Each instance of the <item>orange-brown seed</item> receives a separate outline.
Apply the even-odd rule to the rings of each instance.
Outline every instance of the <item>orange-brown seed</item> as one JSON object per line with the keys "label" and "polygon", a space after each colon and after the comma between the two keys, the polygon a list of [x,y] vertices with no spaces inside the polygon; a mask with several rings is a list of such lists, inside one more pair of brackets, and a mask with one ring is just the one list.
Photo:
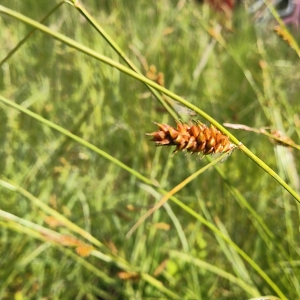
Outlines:
{"label": "orange-brown seed", "polygon": [[167,145],[171,145],[173,144],[169,142],[171,141],[167,139],[166,139],[159,141],[155,141],[156,145],[161,146]]}
{"label": "orange-brown seed", "polygon": [[156,123],[155,121],[155,124],[159,126],[160,130],[165,131],[163,132],[168,132],[168,131],[171,126],[167,125],[169,124],[164,124]]}
{"label": "orange-brown seed", "polygon": [[189,140],[185,148],[186,150],[187,148],[187,150],[196,148],[197,142],[196,144],[195,137],[192,136]]}
{"label": "orange-brown seed", "polygon": [[199,132],[199,134],[197,138],[198,139],[196,139],[199,144],[202,143],[206,142],[206,138],[203,132]]}
{"label": "orange-brown seed", "polygon": [[199,126],[197,126],[193,125],[192,127],[191,125],[190,131],[191,135],[195,137],[196,138],[197,138],[200,132],[200,130]]}
{"label": "orange-brown seed", "polygon": [[165,132],[161,131],[156,131],[158,132],[148,133],[145,135],[153,136],[152,141],[159,141],[165,139],[166,135]]}
{"label": "orange-brown seed", "polygon": [[179,133],[178,132],[177,130],[172,127],[170,127],[169,130],[170,137],[173,139],[176,139],[177,138]]}
{"label": "orange-brown seed", "polygon": [[204,133],[206,141],[207,140],[209,140],[211,136],[210,130],[207,128],[205,128],[203,133]]}
{"label": "orange-brown seed", "polygon": [[215,146],[215,153],[221,153],[223,149],[223,145],[221,144],[219,144]]}
{"label": "orange-brown seed", "polygon": [[206,147],[209,148],[214,147],[216,145],[216,141],[214,137],[212,137],[208,140],[207,145]]}
{"label": "orange-brown seed", "polygon": [[207,155],[213,153],[224,153],[232,150],[235,146],[230,142],[229,138],[212,125],[208,128],[206,125],[201,123],[202,122],[197,121],[192,124],[187,124],[177,121],[177,129],[167,124],[154,123],[159,127],[158,131],[151,133],[146,134],[152,137],[152,141],[154,141],[157,146],[169,146],[176,145],[175,153],[179,151],[185,150],[192,153],[197,152]]}

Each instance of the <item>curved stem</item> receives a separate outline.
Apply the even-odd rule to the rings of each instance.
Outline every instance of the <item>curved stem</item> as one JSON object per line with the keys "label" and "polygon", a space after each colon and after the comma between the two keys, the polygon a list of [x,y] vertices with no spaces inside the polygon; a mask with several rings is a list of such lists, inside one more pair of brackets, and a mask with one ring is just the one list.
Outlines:
{"label": "curved stem", "polygon": [[[8,53],[6,57],[3,58],[0,62],[0,66],[1,66],[17,51],[27,40],[37,29],[38,28],[33,28],[16,46]],[[64,5],[64,1],[61,1],[44,17],[40,20],[40,23],[44,23],[63,3]]]}
{"label": "curved stem", "polygon": [[[134,64],[126,55],[122,50],[105,31],[99,24],[89,13],[85,8],[81,2],[76,0],[69,0],[71,1],[66,0],[67,3],[69,3],[75,7],[80,13],[92,26],[108,43],[132,70],[139,74],[142,74],[139,70]],[[151,92],[168,112],[174,119],[178,119],[178,116],[175,112],[163,98],[157,91],[146,84],[147,87]]]}
{"label": "curved stem", "polygon": [[137,79],[158,90],[189,108],[193,110],[207,120],[225,134],[229,136],[233,143],[239,146],[239,147],[245,154],[262,168],[266,172],[271,176],[295,198],[300,204],[300,196],[277,174],[267,165],[255,155],[245,146],[219,123],[209,115],[194,105],[174,93],[145,77],[105,56],[100,54],[93,50],[61,34],[56,32],[45,26],[21,14],[0,5],[0,12],[2,12],[18,19],[21,21],[37,28],[43,32],[66,44],[107,64]]}
{"label": "curved stem", "polygon": [[[44,118],[13,102],[6,99],[0,95],[0,102],[1,102],[18,110],[37,120],[43,124],[69,137],[84,146],[88,148],[109,160],[124,169],[144,182],[151,185],[155,185],[151,180],[124,164],[117,159],[111,156],[104,151],[100,149],[81,138],[71,133],[65,129],[58,125]],[[230,239],[226,236],[220,231],[212,224],[206,220],[200,215],[173,196],[171,196],[170,199],[213,231],[217,234],[238,251],[244,259],[250,263],[250,264],[264,279],[277,293],[282,299],[287,299],[276,285],[260,267],[241,249]],[[199,172],[204,170],[202,169],[190,176],[193,178],[198,175]],[[159,192],[165,195],[169,193],[163,190],[164,189],[159,189]]]}

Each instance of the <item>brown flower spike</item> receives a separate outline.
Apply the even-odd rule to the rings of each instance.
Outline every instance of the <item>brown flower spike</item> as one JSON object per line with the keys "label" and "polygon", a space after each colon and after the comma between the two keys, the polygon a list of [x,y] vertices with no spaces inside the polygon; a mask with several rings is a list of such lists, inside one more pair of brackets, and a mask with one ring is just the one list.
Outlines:
{"label": "brown flower spike", "polygon": [[174,153],[185,150],[192,153],[201,153],[204,155],[215,153],[225,153],[230,151],[234,149],[235,145],[230,142],[229,138],[212,125],[209,127],[196,120],[193,124],[187,124],[176,121],[177,125],[177,129],[169,125],[165,124],[155,123],[159,127],[159,131],[151,133],[147,133],[147,135],[152,136],[152,141],[154,141],[157,146],[170,146],[175,145],[176,147]]}

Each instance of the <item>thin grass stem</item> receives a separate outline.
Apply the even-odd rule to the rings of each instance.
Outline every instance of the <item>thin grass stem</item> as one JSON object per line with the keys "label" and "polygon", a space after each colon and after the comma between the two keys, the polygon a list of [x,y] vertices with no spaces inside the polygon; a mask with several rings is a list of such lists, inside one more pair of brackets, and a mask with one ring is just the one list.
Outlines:
{"label": "thin grass stem", "polygon": [[[100,25],[91,15],[86,9],[82,3],[76,0],[69,0],[65,1],[73,5],[84,17],[92,26],[108,43],[114,50],[132,70],[139,74],[142,74],[139,70],[134,64],[126,55],[122,50],[107,33]],[[168,112],[174,119],[178,119],[178,115],[176,113],[156,90],[152,88],[148,85],[146,83],[146,85],[149,89],[151,92]]]}
{"label": "thin grass stem", "polygon": [[[37,28],[33,28],[15,47],[8,53],[6,57],[3,58],[0,62],[0,67],[15,54],[28,39],[34,32],[38,30]],[[50,10],[48,14],[40,20],[40,23],[44,23],[63,3],[64,5],[64,1],[60,1],[52,10]]]}
{"label": "thin grass stem", "polygon": [[172,196],[204,172],[212,166],[213,166],[219,162],[226,157],[227,153],[225,153],[219,157],[202,168],[181,182],[165,195],[164,195],[162,199],[144,214],[129,231],[126,235],[127,238],[131,238],[130,237],[134,232],[141,224],[143,222],[151,215],[156,211],[169,200],[171,196]]}
{"label": "thin grass stem", "polygon": [[277,294],[282,300],[287,300],[287,298],[277,285],[272,280],[259,266],[259,265],[240,248],[228,237],[221,232],[215,225],[208,221],[203,217],[178,199],[176,197],[172,196],[170,200],[179,206],[188,213],[194,217],[204,225],[214,232],[216,234],[219,236],[238,252],[252,267],[252,268],[256,270],[258,274],[262,277]]}
{"label": "thin grass stem", "polygon": [[[194,105],[174,93],[143,76],[124,66],[105,56],[100,54],[93,50],[59,33],[55,32],[47,27],[21,14],[0,5],[0,11],[30,25],[35,27],[45,33],[64,43],[105,63],[137,79],[158,90],[189,108],[193,110],[207,120],[225,134],[229,136],[233,143],[239,146],[239,149],[243,151],[248,157],[272,177],[300,203],[300,196],[275,172],[244,145],[234,136],[212,117]],[[2,96],[0,101],[4,102]],[[115,159],[112,156],[111,159]]]}

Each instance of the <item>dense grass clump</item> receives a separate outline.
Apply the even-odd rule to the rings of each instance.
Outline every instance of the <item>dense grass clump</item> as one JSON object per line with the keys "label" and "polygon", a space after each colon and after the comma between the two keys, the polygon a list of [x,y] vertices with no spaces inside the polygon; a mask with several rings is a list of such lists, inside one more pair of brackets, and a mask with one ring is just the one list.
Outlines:
{"label": "dense grass clump", "polygon": [[[257,27],[241,6],[230,22],[210,11],[207,6],[191,1],[160,1],[94,0],[61,2],[2,0],[0,7],[0,104],[0,190],[1,194],[0,225],[0,299],[243,299],[275,295],[267,299],[300,299],[299,242],[299,145],[300,123],[299,80],[300,76],[297,37],[290,35],[287,43],[273,31],[272,25]],[[173,153],[169,148],[154,146],[145,134],[156,130],[153,121],[175,126],[178,119],[187,124],[193,119],[214,128],[227,144],[238,147],[225,162],[216,154],[201,159],[195,154]],[[182,114],[174,100],[196,112],[193,116]],[[290,34],[282,27],[284,34]]]}

